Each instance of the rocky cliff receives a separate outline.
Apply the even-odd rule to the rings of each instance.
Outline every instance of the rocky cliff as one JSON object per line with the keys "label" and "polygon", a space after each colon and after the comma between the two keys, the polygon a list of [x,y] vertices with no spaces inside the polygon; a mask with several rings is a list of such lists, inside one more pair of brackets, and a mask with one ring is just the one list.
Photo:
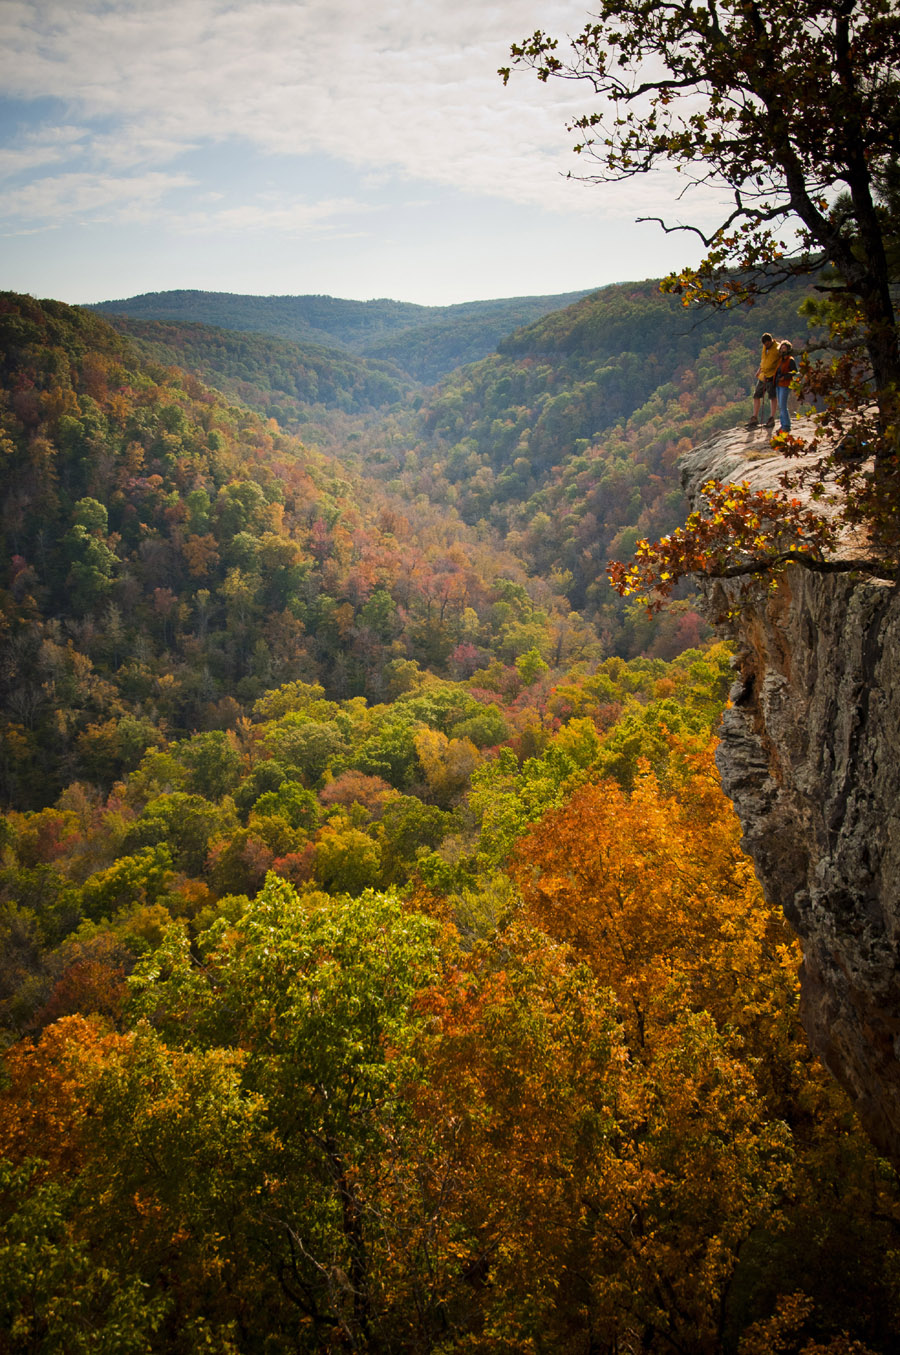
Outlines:
{"label": "rocky cliff", "polygon": [[[739,595],[736,581],[706,583],[709,618],[729,633],[735,646],[737,677],[724,718],[718,759],[724,787],[732,798],[744,830],[744,841],[769,900],[781,906],[802,940],[805,960],[802,978],[802,1015],[812,1046],[850,1094],[872,1139],[895,1163],[900,1162],[900,589],[865,571],[820,575],[793,564],[773,583],[766,581]],[[731,430],[694,449],[681,463],[685,488],[695,503],[705,480],[749,481],[754,488],[775,487],[784,463],[770,448],[765,431]],[[835,555],[859,557],[861,544],[845,534]]]}

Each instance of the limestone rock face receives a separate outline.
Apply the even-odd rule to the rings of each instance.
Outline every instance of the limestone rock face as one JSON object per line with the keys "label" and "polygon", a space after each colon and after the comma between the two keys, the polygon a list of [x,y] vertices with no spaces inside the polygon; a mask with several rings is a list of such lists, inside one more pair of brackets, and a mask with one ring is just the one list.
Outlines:
{"label": "limestone rock face", "polygon": [[[792,564],[773,585],[763,582],[744,594],[734,580],[704,585],[708,617],[735,642],[737,678],[723,722],[718,760],[724,787],[733,801],[744,831],[744,842],[769,900],[781,907],[801,938],[805,959],[802,977],[802,1016],[812,1046],[850,1094],[873,1141],[896,1162],[900,1162],[900,588],[863,572],[819,575]],[[754,488],[775,487],[784,462],[770,450],[765,433],[731,430],[694,449],[682,462],[683,485],[694,503],[706,479],[750,481]],[[837,553],[858,558],[860,544],[844,537]]]}

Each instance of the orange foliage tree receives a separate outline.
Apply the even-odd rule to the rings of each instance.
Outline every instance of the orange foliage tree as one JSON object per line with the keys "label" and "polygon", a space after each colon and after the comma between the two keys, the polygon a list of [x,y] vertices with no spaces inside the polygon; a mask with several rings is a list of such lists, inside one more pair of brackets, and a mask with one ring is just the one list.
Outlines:
{"label": "orange foliage tree", "polygon": [[[614,988],[626,1012],[630,1045],[637,1051],[647,1043],[647,1027],[667,1022],[673,990],[688,1009],[711,1012],[721,1029],[730,1024],[749,1040],[772,1039],[776,1012],[791,1022],[799,948],[782,919],[764,906],[751,863],[740,849],[740,827],[729,801],[723,795],[709,745],[701,754],[672,738],[675,766],[681,765],[678,785],[664,792],[645,763],[630,794],[612,779],[580,787],[562,809],[548,813],[518,846],[511,871],[523,896],[525,917],[548,934],[571,945],[602,980]],[[768,1025],[763,1008],[762,987],[767,988]]]}

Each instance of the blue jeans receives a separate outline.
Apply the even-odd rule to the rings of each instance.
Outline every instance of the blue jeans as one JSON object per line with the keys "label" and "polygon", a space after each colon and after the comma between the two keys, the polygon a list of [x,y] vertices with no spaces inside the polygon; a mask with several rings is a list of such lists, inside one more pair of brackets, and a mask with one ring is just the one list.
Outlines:
{"label": "blue jeans", "polygon": [[788,407],[788,401],[790,393],[790,387],[786,386],[777,386],[776,389],[778,409],[780,418],[780,422],[782,431],[789,432],[791,428],[791,422]]}

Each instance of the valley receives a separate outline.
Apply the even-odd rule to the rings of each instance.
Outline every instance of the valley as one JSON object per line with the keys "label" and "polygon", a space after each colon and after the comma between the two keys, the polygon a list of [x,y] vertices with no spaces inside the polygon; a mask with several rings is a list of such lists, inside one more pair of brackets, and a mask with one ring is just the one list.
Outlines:
{"label": "valley", "polygon": [[[606,561],[685,518],[676,459],[696,439],[746,419],[760,317],[744,309],[703,321],[647,281],[580,296],[451,308],[452,314],[319,303],[292,334],[208,323],[272,315],[257,297],[191,309],[192,292],[128,313],[1,295],[4,590],[0,593],[0,1013],[7,1078],[0,1099],[0,1318],[15,1351],[274,1352],[722,1351],[889,1352],[897,1327],[892,1238],[900,1221],[900,1193],[839,1089],[810,1052],[798,1019],[799,944],[758,886],[712,760],[732,666],[686,589],[659,617],[621,600],[606,581]],[[796,334],[800,288],[765,305],[765,325]]]}

